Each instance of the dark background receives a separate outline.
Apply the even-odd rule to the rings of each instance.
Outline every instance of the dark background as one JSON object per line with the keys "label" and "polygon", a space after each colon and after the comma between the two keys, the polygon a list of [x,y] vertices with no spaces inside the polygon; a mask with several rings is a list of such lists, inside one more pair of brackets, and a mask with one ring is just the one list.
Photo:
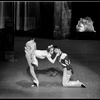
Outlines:
{"label": "dark background", "polygon": [[[75,40],[79,39],[86,40],[98,40],[100,39],[99,30],[99,24],[100,14],[99,16],[100,3],[98,2],[71,2],[71,6],[72,14],[71,19],[70,34],[66,39]],[[19,5],[21,5],[20,9],[21,11],[20,26],[20,30],[16,31],[18,30],[14,29],[13,21],[9,21],[15,18],[12,17],[14,16],[10,17],[12,19],[7,19],[6,17],[5,28],[1,30],[4,34],[4,32],[8,32],[13,31],[13,35],[16,36],[29,36],[42,38],[55,39],[57,38],[54,38],[54,2],[40,2],[40,16],[39,16],[41,21],[39,25],[39,27],[40,28],[33,29],[27,30],[29,31],[24,31],[23,27],[24,25],[24,4],[23,2]],[[84,18],[86,17],[90,17],[94,23],[93,26],[94,24],[94,28],[96,31],[96,33],[92,32],[77,32],[76,30],[76,26],[78,22],[78,21],[80,18]],[[8,9],[9,13],[5,13],[8,14],[9,16],[12,15],[11,11],[9,10]],[[37,23],[35,27],[37,27],[38,26]],[[10,24],[11,22],[12,26]]]}
{"label": "dark background", "polygon": [[[66,39],[74,40],[72,39],[76,40],[78,39],[87,40],[98,40],[100,39],[99,30],[99,24],[100,14],[99,16],[100,3],[98,2],[73,2],[71,3],[72,15],[71,21],[70,32],[70,36]],[[29,36],[38,37],[42,38],[55,39],[54,36],[54,3],[52,2],[40,2],[40,17],[41,21],[40,28],[35,30],[30,30],[24,33],[23,32],[23,36]],[[76,26],[77,24],[79,19],[81,18],[85,18],[86,17],[90,17],[94,23],[93,26],[94,24],[94,28],[96,32],[97,33],[91,32],[77,32],[76,30]],[[17,35],[21,36],[22,34],[21,35],[18,31],[15,35]]]}
{"label": "dark background", "polygon": [[[13,14],[11,10],[12,9],[13,11],[13,6],[10,6],[9,4],[9,9],[7,9],[6,5],[7,6],[8,6],[7,3],[5,5],[6,11],[8,10],[8,12],[4,13],[8,16],[10,16],[10,20],[9,18],[5,18],[5,26],[4,28],[0,30],[0,52],[4,52],[0,54],[5,54],[6,51],[14,51],[14,41],[15,37],[25,37],[38,38],[47,39],[56,40],[60,40],[59,38],[55,38],[54,35],[54,2],[40,2],[40,20],[41,22],[35,26],[36,28],[25,31],[24,30],[24,2],[21,2],[20,6],[21,12],[20,23],[23,23],[20,26],[20,30],[16,30],[15,27],[13,20],[14,18]],[[94,40],[92,41],[100,40],[99,26],[100,14],[99,16],[100,3],[98,2],[71,2],[71,6],[72,14],[71,18],[70,35],[66,38],[64,39],[69,40]],[[77,32],[76,30],[76,26],[80,18],[84,18],[86,17],[90,17],[94,23],[94,28],[96,32]],[[31,19],[35,14],[36,12],[33,13],[33,15],[31,11]],[[31,9],[37,9],[33,5]],[[29,4],[31,5],[35,4],[33,3]]]}

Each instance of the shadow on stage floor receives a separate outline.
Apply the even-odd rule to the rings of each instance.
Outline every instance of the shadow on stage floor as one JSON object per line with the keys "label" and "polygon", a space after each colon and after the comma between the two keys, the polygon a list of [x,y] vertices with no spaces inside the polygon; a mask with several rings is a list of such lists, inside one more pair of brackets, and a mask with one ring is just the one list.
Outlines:
{"label": "shadow on stage floor", "polygon": [[24,46],[26,42],[26,41],[30,40],[30,38],[24,37],[25,38],[16,37],[15,40],[15,56],[17,60],[18,61],[13,62],[9,61],[4,62],[0,62],[0,98],[100,98],[100,94],[99,96],[100,90],[100,46],[99,48],[100,43],[99,41],[95,41],[77,40],[55,40],[41,39],[37,39],[36,37],[37,47],[39,49],[46,49],[48,45],[52,44],[56,45],[61,48],[62,51],[67,53],[68,54],[71,61],[71,65],[72,65],[74,71],[73,80],[79,80],[83,82],[86,86],[86,88],[72,88],[62,87],[61,81],[62,77],[62,67],[57,60],[53,65],[47,59],[43,60],[38,59],[39,63],[39,67],[34,69],[36,70],[35,71],[39,80],[40,84],[40,86],[39,88],[35,87],[32,88],[31,86],[32,82],[30,73],[29,69],[24,53]]}

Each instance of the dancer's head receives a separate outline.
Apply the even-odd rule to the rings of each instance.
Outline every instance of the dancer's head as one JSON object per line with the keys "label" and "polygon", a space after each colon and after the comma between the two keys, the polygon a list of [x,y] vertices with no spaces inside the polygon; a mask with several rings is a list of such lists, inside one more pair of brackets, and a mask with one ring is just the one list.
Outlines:
{"label": "dancer's head", "polygon": [[48,51],[51,55],[52,54],[54,53],[54,49],[53,45],[49,45],[47,49],[47,53]]}
{"label": "dancer's head", "polygon": [[62,53],[61,49],[56,46],[54,46],[54,52],[60,55]]}
{"label": "dancer's head", "polygon": [[60,49],[61,48],[56,47],[58,46],[51,45],[49,46],[48,47],[47,51],[51,54],[55,53],[60,55],[62,52]]}

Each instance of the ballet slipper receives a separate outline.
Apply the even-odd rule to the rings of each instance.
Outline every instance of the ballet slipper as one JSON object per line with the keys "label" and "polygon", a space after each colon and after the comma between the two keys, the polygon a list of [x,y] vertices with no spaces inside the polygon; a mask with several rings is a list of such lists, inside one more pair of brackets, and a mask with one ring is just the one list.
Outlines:
{"label": "ballet slipper", "polygon": [[86,88],[85,83],[84,85],[81,81],[81,87]]}
{"label": "ballet slipper", "polygon": [[84,87],[85,89],[85,85],[81,82],[78,80],[76,81],[69,81],[65,83],[63,83],[63,86],[66,87]]}
{"label": "ballet slipper", "polygon": [[39,87],[39,82],[37,80],[33,80],[33,82],[34,84],[30,86],[32,87],[36,86]]}
{"label": "ballet slipper", "polygon": [[34,82],[37,86],[38,88],[39,86],[39,81],[38,80],[34,80]]}
{"label": "ballet slipper", "polygon": [[86,87],[83,83],[78,80],[76,81],[78,85],[79,83],[81,87],[86,88]]}
{"label": "ballet slipper", "polygon": [[81,87],[85,88],[87,87],[83,84],[81,84]]}

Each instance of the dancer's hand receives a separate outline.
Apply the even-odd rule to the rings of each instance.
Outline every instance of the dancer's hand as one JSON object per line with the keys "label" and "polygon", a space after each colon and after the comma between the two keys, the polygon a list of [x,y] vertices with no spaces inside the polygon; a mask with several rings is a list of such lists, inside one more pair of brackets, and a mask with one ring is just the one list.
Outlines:
{"label": "dancer's hand", "polygon": [[33,53],[34,53],[33,50],[27,47],[25,47],[25,53],[29,55]]}
{"label": "dancer's hand", "polygon": [[25,47],[25,53],[30,54],[30,49],[27,47]]}
{"label": "dancer's hand", "polygon": [[61,54],[57,53],[56,56],[59,56]]}
{"label": "dancer's hand", "polygon": [[57,55],[58,57],[61,53],[60,49],[58,49],[57,51]]}

